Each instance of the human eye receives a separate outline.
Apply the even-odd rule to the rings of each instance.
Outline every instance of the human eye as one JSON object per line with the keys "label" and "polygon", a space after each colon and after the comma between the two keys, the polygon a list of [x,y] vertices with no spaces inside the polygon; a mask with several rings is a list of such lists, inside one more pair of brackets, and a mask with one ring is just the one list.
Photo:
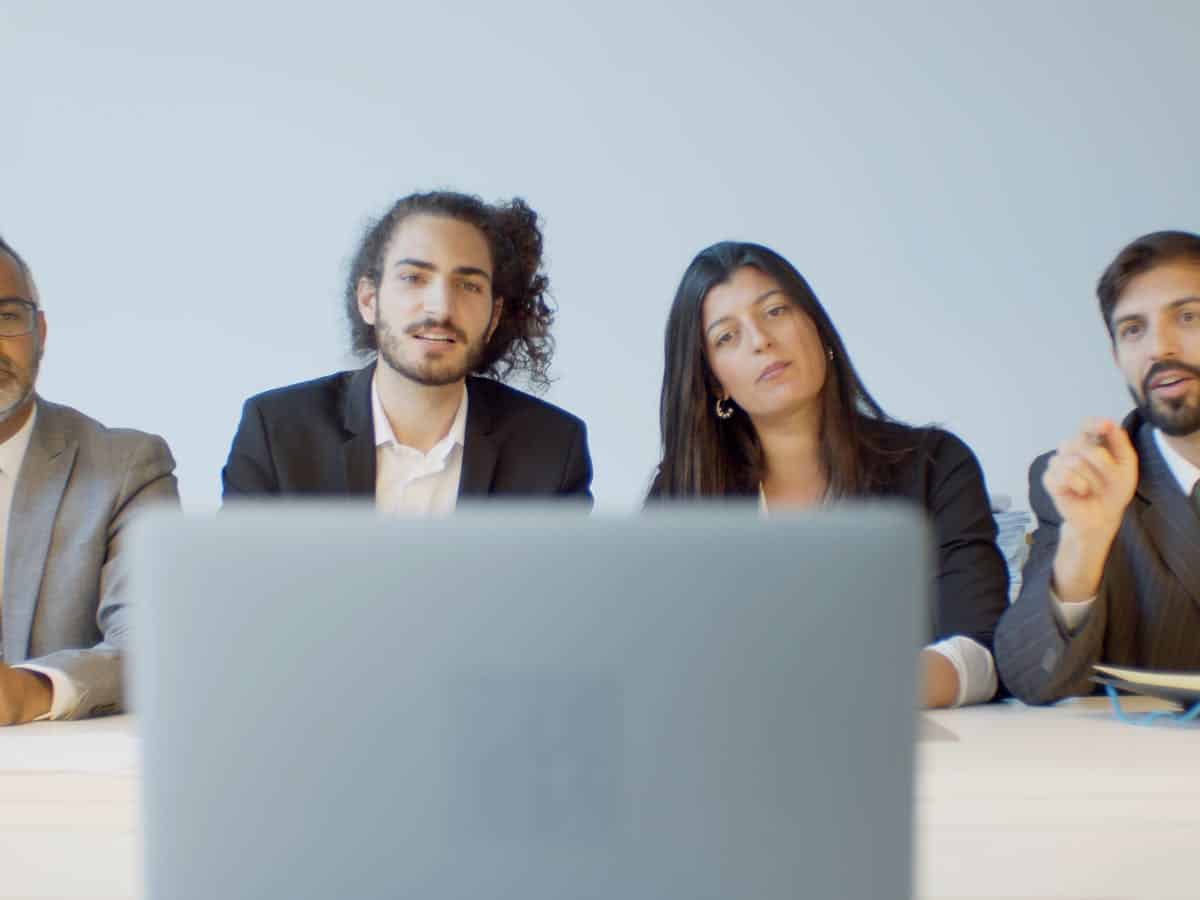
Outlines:
{"label": "human eye", "polygon": [[1192,325],[1200,323],[1200,310],[1194,304],[1181,309],[1179,315],[1179,321],[1183,324]]}
{"label": "human eye", "polygon": [[397,280],[405,284],[419,284],[423,279],[423,275],[418,271],[400,271],[397,275]]}
{"label": "human eye", "polygon": [[469,293],[479,294],[483,293],[483,289],[482,285],[475,281],[467,280],[462,281],[462,288]]}
{"label": "human eye", "polygon": [[713,341],[713,346],[719,348],[731,344],[734,338],[734,333],[731,329],[717,334]]}
{"label": "human eye", "polygon": [[766,315],[769,317],[776,318],[786,315],[790,310],[790,304],[784,303],[780,303],[769,307],[766,311]]}
{"label": "human eye", "polygon": [[1142,331],[1142,327],[1141,323],[1135,322],[1127,322],[1120,325],[1117,332],[1118,338],[1123,341],[1129,341],[1134,340],[1141,336]]}

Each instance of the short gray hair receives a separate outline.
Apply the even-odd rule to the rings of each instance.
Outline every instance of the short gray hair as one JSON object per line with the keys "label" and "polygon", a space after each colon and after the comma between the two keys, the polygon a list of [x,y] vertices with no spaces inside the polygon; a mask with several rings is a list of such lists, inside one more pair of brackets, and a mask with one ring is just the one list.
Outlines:
{"label": "short gray hair", "polygon": [[16,262],[27,282],[33,302],[39,309],[41,308],[40,299],[36,283],[30,268],[21,255],[0,235],[0,252],[4,252]]}

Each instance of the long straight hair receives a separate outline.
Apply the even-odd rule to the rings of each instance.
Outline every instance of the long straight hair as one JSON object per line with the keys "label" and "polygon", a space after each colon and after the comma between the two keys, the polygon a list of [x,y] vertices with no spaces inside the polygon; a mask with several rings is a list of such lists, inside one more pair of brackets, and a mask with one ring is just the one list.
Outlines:
{"label": "long straight hair", "polygon": [[730,419],[716,418],[717,383],[704,356],[701,306],[713,287],[728,282],[741,267],[753,267],[776,281],[788,299],[813,321],[823,346],[833,351],[820,397],[820,452],[832,497],[862,496],[878,484],[882,468],[907,450],[889,443],[887,450],[878,443],[883,424],[892,422],[862,383],[833,324],[806,280],[786,259],[763,245],[723,241],[701,251],[686,269],[674,298],[666,326],[664,372],[660,401],[662,456],[649,497],[676,498],[752,494],[763,475],[763,457],[760,441],[749,416],[735,404]]}

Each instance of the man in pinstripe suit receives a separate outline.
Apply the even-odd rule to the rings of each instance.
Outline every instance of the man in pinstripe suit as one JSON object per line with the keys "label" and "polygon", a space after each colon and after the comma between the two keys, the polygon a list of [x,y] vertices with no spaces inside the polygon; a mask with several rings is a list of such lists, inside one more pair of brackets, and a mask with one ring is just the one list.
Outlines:
{"label": "man in pinstripe suit", "polygon": [[1200,235],[1171,231],[1145,235],[1124,248],[1101,276],[1097,291],[1115,357],[1138,407],[1120,426],[1108,420],[1089,420],[1054,453],[1037,458],[1030,470],[1030,501],[1039,520],[1019,597],[1002,618],[995,636],[996,662],[1003,681],[1013,694],[1028,703],[1049,703],[1069,695],[1091,692],[1090,669],[1097,662],[1160,669],[1200,670]]}

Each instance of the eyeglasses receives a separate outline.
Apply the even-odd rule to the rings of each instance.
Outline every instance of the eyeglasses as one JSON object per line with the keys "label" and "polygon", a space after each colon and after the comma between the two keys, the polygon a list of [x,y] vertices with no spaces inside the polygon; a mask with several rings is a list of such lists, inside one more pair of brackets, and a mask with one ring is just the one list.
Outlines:
{"label": "eyeglasses", "polygon": [[37,308],[35,304],[29,301],[17,299],[5,299],[0,301],[0,337],[18,337],[32,332],[35,326]]}

